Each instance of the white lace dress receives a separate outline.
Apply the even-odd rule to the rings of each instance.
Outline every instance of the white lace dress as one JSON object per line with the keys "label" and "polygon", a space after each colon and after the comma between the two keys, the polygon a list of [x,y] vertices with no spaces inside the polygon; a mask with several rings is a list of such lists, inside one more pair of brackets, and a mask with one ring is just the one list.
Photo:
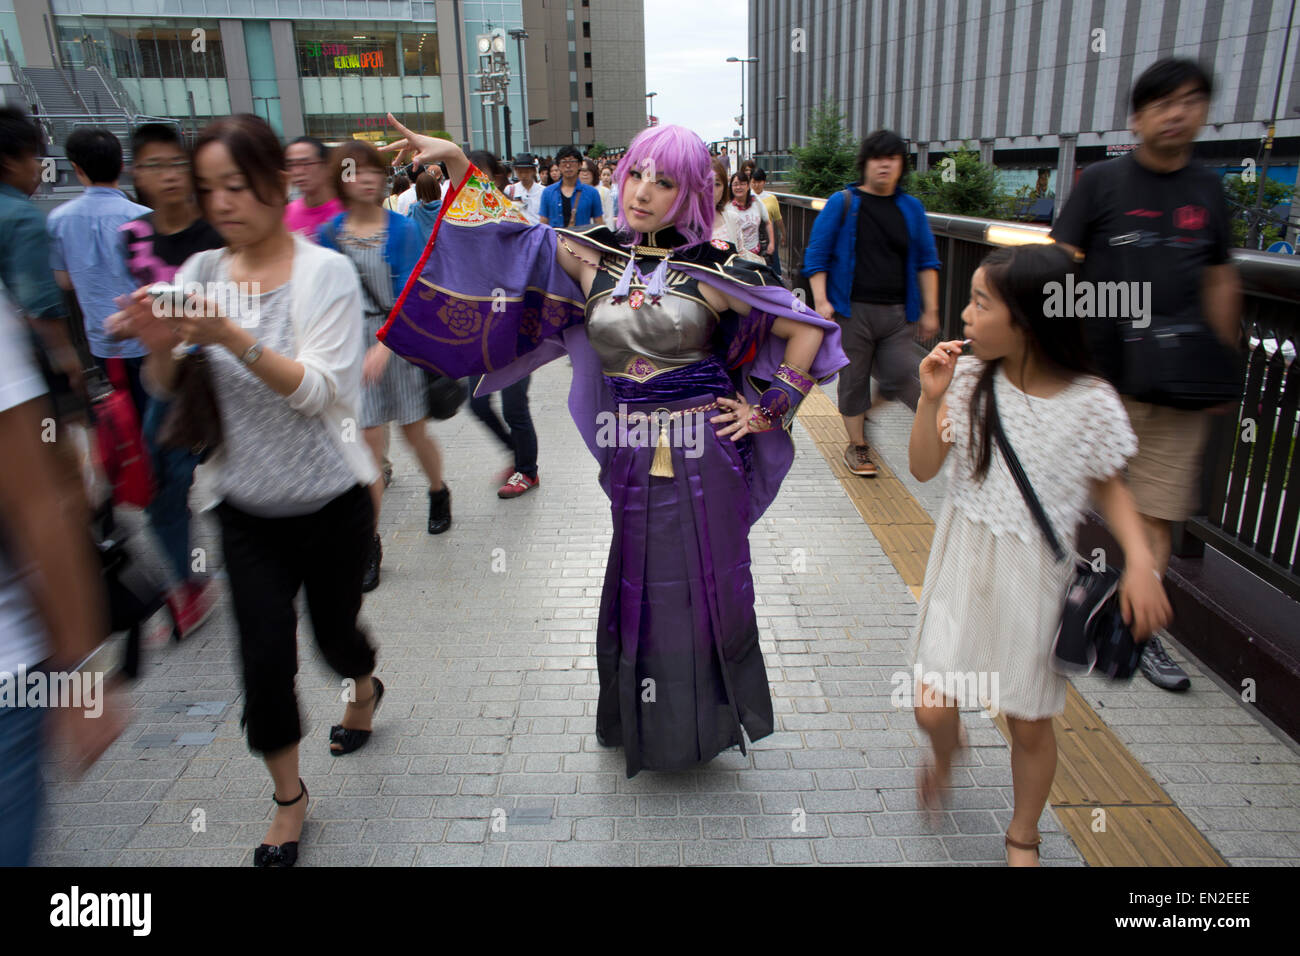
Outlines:
{"label": "white lace dress", "polygon": [[[989,470],[982,484],[974,481],[970,455],[970,398],[985,363],[972,357],[961,357],[946,397],[955,442],[947,457],[948,492],[934,531],[914,639],[914,671],[925,685],[956,699],[962,707],[982,706],[1028,720],[1056,716],[1064,710],[1066,680],[1051,669],[1049,660],[1071,562],[1057,564],[995,445],[991,446]],[[1137,450],[1137,442],[1116,391],[1105,381],[1084,375],[1050,399],[1030,396],[1014,387],[999,368],[993,384],[1003,428],[1064,547],[1071,551],[1091,492],[1091,483],[1118,473]]]}

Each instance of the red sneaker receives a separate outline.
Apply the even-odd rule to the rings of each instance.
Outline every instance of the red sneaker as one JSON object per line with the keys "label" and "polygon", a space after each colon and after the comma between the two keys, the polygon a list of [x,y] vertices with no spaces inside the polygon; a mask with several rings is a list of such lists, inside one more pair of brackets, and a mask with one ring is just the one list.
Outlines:
{"label": "red sneaker", "polygon": [[181,586],[167,599],[175,623],[177,640],[184,640],[197,630],[211,615],[215,607],[216,595],[215,585],[210,580],[201,584],[187,582]]}
{"label": "red sneaker", "polygon": [[498,497],[504,499],[517,497],[529,491],[538,486],[540,478],[529,478],[520,472],[514,472],[509,479],[498,491]]}

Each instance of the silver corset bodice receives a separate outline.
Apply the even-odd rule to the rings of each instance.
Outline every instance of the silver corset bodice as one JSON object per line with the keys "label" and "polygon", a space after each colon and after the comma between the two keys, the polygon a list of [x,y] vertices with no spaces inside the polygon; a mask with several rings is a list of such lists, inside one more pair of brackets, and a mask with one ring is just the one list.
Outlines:
{"label": "silver corset bodice", "polygon": [[646,296],[635,310],[629,300],[614,304],[607,293],[589,302],[586,312],[586,329],[589,341],[599,356],[604,374],[644,381],[661,372],[702,361],[712,355],[711,340],[719,318],[703,301],[670,290],[656,305]]}

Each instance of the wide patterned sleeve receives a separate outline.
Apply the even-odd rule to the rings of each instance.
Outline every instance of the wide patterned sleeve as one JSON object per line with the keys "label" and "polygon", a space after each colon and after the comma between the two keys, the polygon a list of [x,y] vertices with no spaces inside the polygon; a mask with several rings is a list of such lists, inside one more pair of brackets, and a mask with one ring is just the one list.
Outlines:
{"label": "wide patterned sleeve", "polygon": [[582,324],[585,301],[576,282],[556,263],[556,231],[533,221],[501,192],[485,174],[471,165],[463,180],[445,197],[427,242],[378,337],[401,357],[428,370],[456,378],[501,370],[527,355],[557,357],[565,351],[556,343],[566,329]]}
{"label": "wide patterned sleeve", "polygon": [[1115,389],[1106,381],[1096,380],[1087,391],[1087,405],[1082,416],[1081,469],[1093,480],[1104,481],[1122,470],[1138,450],[1138,443],[1126,411]]}

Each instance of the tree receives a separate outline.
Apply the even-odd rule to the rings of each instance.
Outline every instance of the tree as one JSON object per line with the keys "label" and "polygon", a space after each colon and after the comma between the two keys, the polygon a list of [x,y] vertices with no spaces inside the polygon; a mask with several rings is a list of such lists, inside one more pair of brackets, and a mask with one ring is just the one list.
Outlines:
{"label": "tree", "polygon": [[923,173],[913,171],[908,175],[904,188],[921,201],[926,210],[930,211],[984,218],[1010,218],[1016,214],[1018,205],[1017,197],[1003,194],[996,167],[982,163],[978,151],[965,144]]}
{"label": "tree", "polygon": [[825,101],[815,108],[810,119],[810,131],[806,145],[792,147],[795,166],[793,173],[794,191],[805,196],[828,197],[849,182],[859,179],[860,171],[855,169],[856,149],[850,134],[845,128],[842,114],[834,101]]}
{"label": "tree", "polygon": [[605,153],[609,151],[609,147],[601,141],[596,141],[591,146],[586,155],[592,159],[600,159]]}
{"label": "tree", "polygon": [[[1232,239],[1234,247],[1244,247],[1247,240],[1249,227],[1255,204],[1258,181],[1244,181],[1240,174],[1224,176],[1225,197],[1228,204],[1231,221]],[[1264,184],[1260,234],[1262,241],[1260,248],[1265,248],[1285,236],[1285,222],[1279,217],[1273,217],[1269,212],[1276,206],[1290,201],[1292,187],[1267,177]]]}

